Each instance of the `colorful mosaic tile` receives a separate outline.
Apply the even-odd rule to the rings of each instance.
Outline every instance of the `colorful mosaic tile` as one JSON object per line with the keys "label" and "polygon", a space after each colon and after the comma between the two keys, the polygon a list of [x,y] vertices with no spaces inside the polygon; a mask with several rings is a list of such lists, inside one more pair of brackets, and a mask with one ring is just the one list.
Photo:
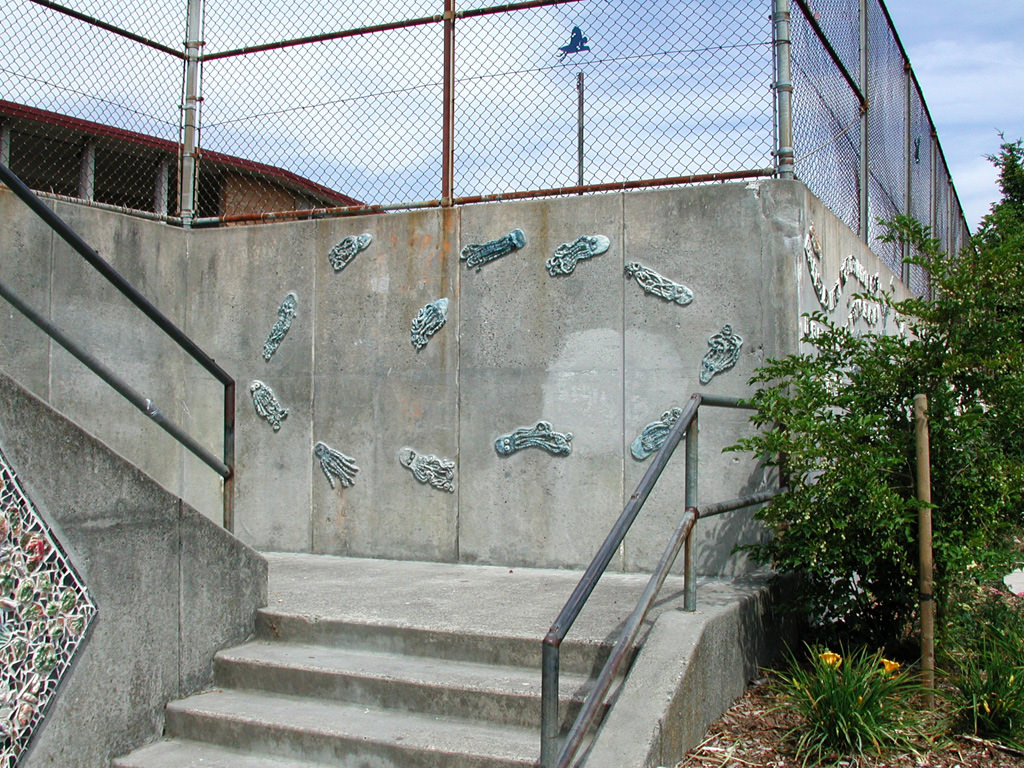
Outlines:
{"label": "colorful mosaic tile", "polygon": [[85,587],[58,543],[23,491],[14,472],[0,451],[0,768],[15,768],[33,736],[40,727],[59,684],[96,613],[96,608]]}

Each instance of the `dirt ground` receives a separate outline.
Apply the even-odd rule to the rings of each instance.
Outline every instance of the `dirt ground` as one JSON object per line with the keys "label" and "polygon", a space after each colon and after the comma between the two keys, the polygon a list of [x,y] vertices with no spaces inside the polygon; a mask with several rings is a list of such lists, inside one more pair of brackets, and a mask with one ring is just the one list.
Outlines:
{"label": "dirt ground", "polygon": [[[778,700],[772,689],[769,678],[755,682],[738,702],[710,727],[703,742],[688,752],[675,768],[803,768],[783,734],[799,724],[799,718],[790,712],[778,708]],[[982,740],[961,736],[942,736],[934,739],[932,743],[922,739],[913,752],[905,750],[863,759],[840,759],[826,764],[846,768],[1024,768],[1024,753],[1004,749]]]}

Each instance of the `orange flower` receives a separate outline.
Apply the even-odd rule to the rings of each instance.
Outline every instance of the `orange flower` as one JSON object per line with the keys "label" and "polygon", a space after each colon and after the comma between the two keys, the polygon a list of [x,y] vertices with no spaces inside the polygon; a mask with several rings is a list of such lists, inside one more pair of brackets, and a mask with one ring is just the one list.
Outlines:
{"label": "orange flower", "polygon": [[835,669],[841,664],[842,659],[840,655],[829,651],[819,654],[819,659],[826,665]]}
{"label": "orange flower", "polygon": [[898,662],[886,659],[881,656],[880,661],[886,674],[893,675],[899,670],[901,666]]}

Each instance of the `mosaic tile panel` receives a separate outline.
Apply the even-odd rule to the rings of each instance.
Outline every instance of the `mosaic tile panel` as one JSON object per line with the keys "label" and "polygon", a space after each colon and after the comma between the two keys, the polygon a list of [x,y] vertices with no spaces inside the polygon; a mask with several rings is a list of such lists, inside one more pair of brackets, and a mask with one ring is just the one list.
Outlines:
{"label": "mosaic tile panel", "polygon": [[83,639],[96,613],[95,605],[64,552],[23,491],[13,470],[0,451],[0,768],[15,768],[35,733],[41,725],[62,678],[69,669],[74,653]]}

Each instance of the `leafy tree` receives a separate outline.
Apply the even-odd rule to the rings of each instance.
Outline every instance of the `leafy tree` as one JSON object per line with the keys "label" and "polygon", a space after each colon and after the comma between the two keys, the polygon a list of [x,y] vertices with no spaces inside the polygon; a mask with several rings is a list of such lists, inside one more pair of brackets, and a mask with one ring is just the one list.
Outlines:
{"label": "leafy tree", "polygon": [[758,408],[753,421],[764,430],[736,447],[757,452],[779,467],[792,490],[758,512],[772,534],[767,542],[752,548],[759,558],[803,577],[795,602],[823,639],[893,645],[909,625],[917,609],[917,512],[912,401],[917,392],[929,395],[934,541],[939,607],[966,582],[999,578],[1020,562],[1016,537],[1024,522],[1024,237],[1024,152],[1019,141],[1004,144],[993,161],[999,169],[1002,196],[962,254],[944,254],[926,228],[905,217],[890,223],[890,237],[911,244],[914,260],[931,274],[932,297],[887,303],[907,321],[907,336],[857,335],[818,314],[812,316],[812,352],[769,361],[750,381],[760,387],[751,402]]}

